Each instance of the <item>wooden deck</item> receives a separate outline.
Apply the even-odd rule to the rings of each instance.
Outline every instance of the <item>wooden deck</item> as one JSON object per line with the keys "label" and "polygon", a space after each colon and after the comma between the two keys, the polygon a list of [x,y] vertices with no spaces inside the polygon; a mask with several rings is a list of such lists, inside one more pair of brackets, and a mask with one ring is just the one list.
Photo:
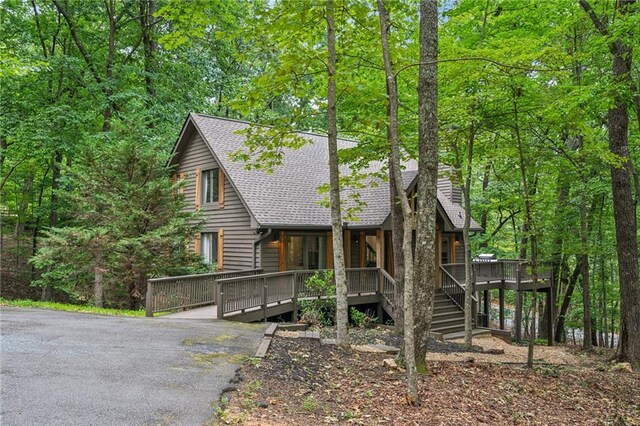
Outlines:
{"label": "wooden deck", "polygon": [[[202,306],[213,305],[211,311],[216,318],[249,322],[264,320],[270,317],[291,313],[295,316],[301,301],[329,297],[309,284],[309,278],[324,271],[312,270],[265,273],[258,269],[253,270],[153,279],[148,281],[146,314],[151,317],[155,312],[178,311]],[[521,320],[522,292],[536,289],[547,294],[548,299],[552,297],[552,282],[550,270],[542,266],[537,280],[533,280],[527,262],[516,260],[498,260],[473,263],[474,286],[472,308],[472,317],[476,325],[488,326],[489,308],[489,290],[498,289],[500,293],[500,328],[504,330],[504,290],[513,290],[517,291],[515,323],[519,325]],[[393,302],[395,295],[395,281],[384,269],[378,268],[347,268],[348,300],[349,305],[376,304],[378,308],[377,316],[382,317],[383,310],[393,317]],[[452,302],[464,312],[465,277],[464,264],[445,264],[440,267],[440,281],[444,299]],[[520,337],[516,326],[516,340]]]}

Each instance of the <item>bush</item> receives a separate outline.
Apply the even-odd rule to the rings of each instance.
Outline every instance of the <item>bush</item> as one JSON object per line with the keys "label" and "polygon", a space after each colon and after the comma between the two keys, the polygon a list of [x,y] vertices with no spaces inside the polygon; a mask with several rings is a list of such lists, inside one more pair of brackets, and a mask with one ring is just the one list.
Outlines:
{"label": "bush", "polygon": [[368,328],[374,326],[378,322],[378,318],[370,311],[362,312],[354,307],[353,306],[350,310],[351,321],[354,325],[359,328]]}
{"label": "bush", "polygon": [[335,282],[333,278],[333,271],[319,271],[307,279],[305,285],[310,290],[318,293],[324,298],[318,299],[301,301],[299,305],[300,311],[300,317],[299,322],[312,326],[316,325],[321,326],[332,326],[335,322],[336,311],[335,288]]}

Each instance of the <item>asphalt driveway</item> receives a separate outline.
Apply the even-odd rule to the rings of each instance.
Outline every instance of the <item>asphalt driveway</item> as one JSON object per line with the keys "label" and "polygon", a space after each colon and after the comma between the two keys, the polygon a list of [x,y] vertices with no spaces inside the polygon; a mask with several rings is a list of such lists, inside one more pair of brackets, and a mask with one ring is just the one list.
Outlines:
{"label": "asphalt driveway", "polygon": [[0,425],[201,425],[211,421],[221,391],[233,377],[238,366],[246,357],[255,354],[265,326],[212,320],[195,320],[113,317],[34,309],[2,307],[0,311],[0,386],[1,390]]}

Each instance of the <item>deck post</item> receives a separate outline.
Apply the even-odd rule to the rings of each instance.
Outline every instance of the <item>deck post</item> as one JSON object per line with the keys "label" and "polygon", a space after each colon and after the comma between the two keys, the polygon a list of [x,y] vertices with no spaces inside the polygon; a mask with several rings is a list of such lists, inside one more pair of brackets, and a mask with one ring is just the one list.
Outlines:
{"label": "deck post", "polygon": [[263,321],[266,322],[267,320],[267,289],[266,278],[263,278],[263,301],[262,305],[263,311]]}
{"label": "deck post", "polygon": [[383,310],[382,303],[384,291],[384,278],[382,272],[382,268],[378,268],[377,271],[378,282],[377,291],[378,299],[377,308],[377,312],[376,312],[378,320],[380,324],[384,323],[383,318],[384,313]]}
{"label": "deck post", "polygon": [[489,327],[490,303],[489,290],[484,290],[483,303],[484,304],[483,308],[485,316],[483,326],[485,327]]}
{"label": "deck post", "polygon": [[520,343],[522,335],[521,333],[522,311],[522,293],[520,290],[516,290],[516,295],[515,318],[515,334],[516,342]]}
{"label": "deck post", "polygon": [[145,304],[146,316],[149,317],[153,317],[153,283],[148,281],[147,280],[146,300]]}
{"label": "deck post", "polygon": [[292,279],[292,306],[293,310],[292,315],[292,322],[296,324],[298,317],[298,305],[297,301],[298,297],[297,278],[297,273],[295,272],[291,275]]}
{"label": "deck post", "polygon": [[505,328],[505,293],[504,288],[500,288],[499,291],[499,328],[502,330],[506,329]]}
{"label": "deck post", "polygon": [[546,297],[546,301],[548,308],[548,314],[546,319],[547,321],[547,340],[548,338],[547,345],[552,347],[554,343],[554,338],[553,334],[554,330],[553,325],[553,311],[554,307],[553,294],[553,287],[548,287]]}
{"label": "deck post", "polygon": [[216,281],[215,280],[216,293],[217,291],[216,299],[216,303],[217,307],[216,310],[217,318],[219,319],[223,319],[223,314],[224,304],[223,299],[224,295],[222,290],[222,286]]}

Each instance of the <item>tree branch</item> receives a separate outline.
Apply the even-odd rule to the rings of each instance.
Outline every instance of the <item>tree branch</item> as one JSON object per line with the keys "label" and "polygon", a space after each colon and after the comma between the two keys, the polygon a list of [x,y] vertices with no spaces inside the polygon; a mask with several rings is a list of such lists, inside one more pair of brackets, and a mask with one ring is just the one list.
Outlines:
{"label": "tree branch", "polygon": [[92,60],[90,55],[82,43],[78,36],[75,26],[72,21],[70,16],[66,10],[62,6],[58,0],[53,0],[54,4],[58,10],[62,15],[67,23],[72,37],[82,56],[90,70],[95,80],[98,84],[102,84],[102,80]]}

